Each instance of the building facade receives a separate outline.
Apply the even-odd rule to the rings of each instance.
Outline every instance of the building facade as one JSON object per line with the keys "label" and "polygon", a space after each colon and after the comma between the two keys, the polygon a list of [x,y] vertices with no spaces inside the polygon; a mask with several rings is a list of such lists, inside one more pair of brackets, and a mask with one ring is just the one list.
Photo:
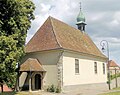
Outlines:
{"label": "building facade", "polygon": [[106,64],[107,60],[106,56],[103,55],[85,31],[85,18],[81,10],[77,18],[77,23],[78,29],[72,27],[67,24],[52,17],[49,17],[36,33],[33,37],[28,43],[25,48],[26,54],[26,55],[22,61],[19,72],[20,72],[18,85],[21,89],[22,90],[27,89],[31,90],[46,89],[48,86],[53,85],[60,88],[60,89],[64,90],[67,88],[77,85],[91,84],[95,85],[100,84],[106,84],[107,80],[107,68]]}
{"label": "building facade", "polygon": [[119,74],[120,73],[120,69],[119,65],[116,65],[118,64],[114,62],[116,61],[110,60],[109,63],[110,74],[112,75]]}

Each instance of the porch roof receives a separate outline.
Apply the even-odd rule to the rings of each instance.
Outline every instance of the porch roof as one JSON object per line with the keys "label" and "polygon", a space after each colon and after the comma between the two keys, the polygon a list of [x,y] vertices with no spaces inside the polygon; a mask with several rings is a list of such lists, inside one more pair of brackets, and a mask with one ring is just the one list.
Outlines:
{"label": "porch roof", "polygon": [[22,72],[33,71],[38,71],[45,72],[45,71],[42,66],[41,64],[37,59],[33,58],[28,58],[24,63],[20,65],[20,70],[18,70]]}

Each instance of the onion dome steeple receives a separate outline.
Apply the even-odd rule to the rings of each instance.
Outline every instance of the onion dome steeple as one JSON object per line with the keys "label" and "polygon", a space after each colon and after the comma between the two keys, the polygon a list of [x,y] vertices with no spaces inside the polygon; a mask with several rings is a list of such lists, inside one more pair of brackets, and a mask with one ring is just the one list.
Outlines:
{"label": "onion dome steeple", "polygon": [[79,30],[84,31],[85,31],[85,27],[86,23],[85,22],[85,17],[81,9],[81,1],[80,4],[80,11],[77,17],[77,21],[76,25],[77,25]]}

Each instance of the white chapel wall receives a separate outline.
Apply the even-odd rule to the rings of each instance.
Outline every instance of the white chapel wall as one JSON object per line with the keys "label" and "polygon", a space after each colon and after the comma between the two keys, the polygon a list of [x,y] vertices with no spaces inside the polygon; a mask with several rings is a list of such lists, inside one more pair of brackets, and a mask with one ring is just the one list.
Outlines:
{"label": "white chapel wall", "polygon": [[[102,60],[103,61],[97,60],[94,58],[85,57],[81,55],[73,53],[64,52],[63,59],[63,84],[64,86],[71,85],[87,84],[98,83],[106,83],[107,81],[107,70],[105,70],[105,74],[103,74],[103,63],[104,63],[106,62]],[[75,59],[79,59],[79,74],[75,74]],[[97,62],[98,72],[99,73],[95,74],[94,69],[94,62]],[[106,65],[105,63],[105,69],[106,67],[107,69]]]}

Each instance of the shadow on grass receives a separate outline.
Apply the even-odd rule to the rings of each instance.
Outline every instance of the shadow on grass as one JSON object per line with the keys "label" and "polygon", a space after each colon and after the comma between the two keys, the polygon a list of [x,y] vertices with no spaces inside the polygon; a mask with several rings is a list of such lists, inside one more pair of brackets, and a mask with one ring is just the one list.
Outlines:
{"label": "shadow on grass", "polygon": [[14,91],[9,91],[11,92],[6,92],[0,93],[0,95],[15,95],[17,93]]}
{"label": "shadow on grass", "polygon": [[0,93],[0,95],[36,95],[37,94],[38,95],[38,94],[39,93],[39,94],[40,95],[41,95],[40,92],[35,92],[24,91],[20,92],[10,91],[12,92],[6,92]]}

